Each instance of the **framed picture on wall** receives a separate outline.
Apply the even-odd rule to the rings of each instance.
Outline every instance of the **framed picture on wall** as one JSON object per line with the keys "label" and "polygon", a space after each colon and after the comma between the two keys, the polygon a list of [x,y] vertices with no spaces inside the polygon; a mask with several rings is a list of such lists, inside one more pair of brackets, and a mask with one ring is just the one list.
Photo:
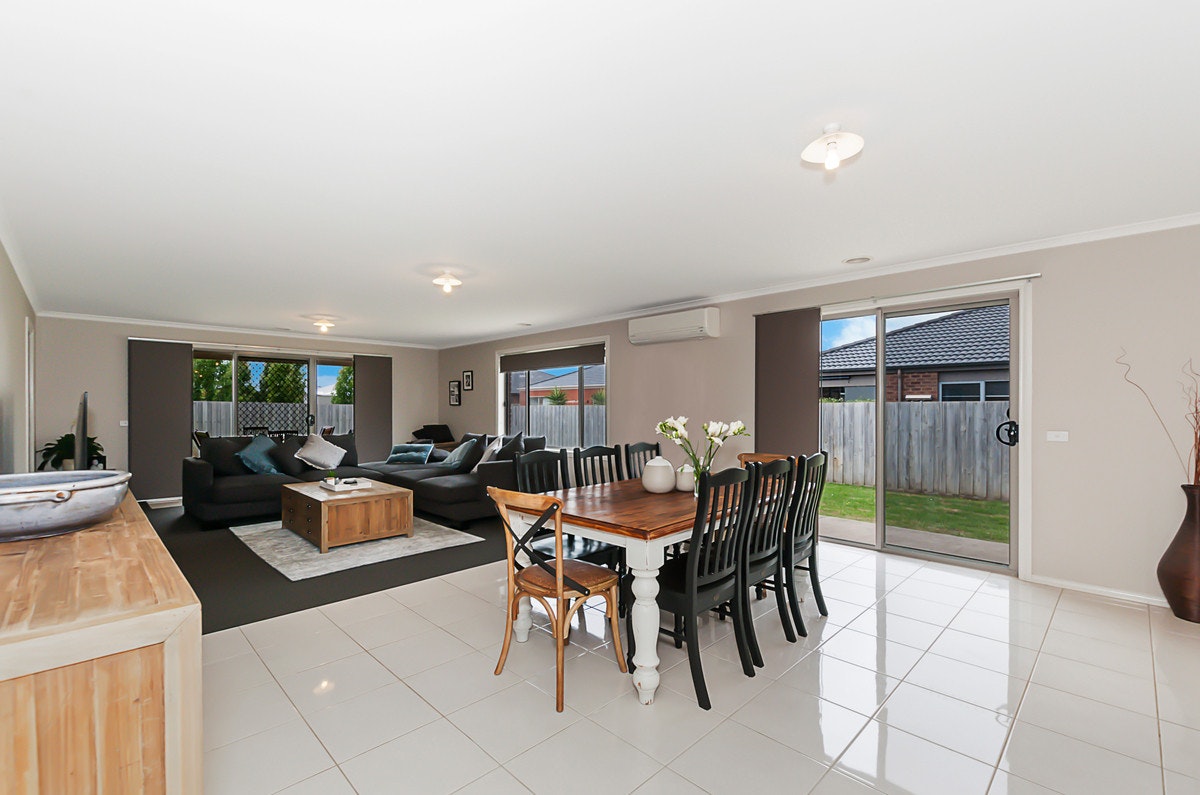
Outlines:
{"label": "framed picture on wall", "polygon": [[467,370],[462,372],[462,387],[463,391],[473,391],[473,370]]}
{"label": "framed picture on wall", "polygon": [[449,405],[454,406],[461,406],[461,390],[462,386],[461,381],[455,380],[449,381]]}

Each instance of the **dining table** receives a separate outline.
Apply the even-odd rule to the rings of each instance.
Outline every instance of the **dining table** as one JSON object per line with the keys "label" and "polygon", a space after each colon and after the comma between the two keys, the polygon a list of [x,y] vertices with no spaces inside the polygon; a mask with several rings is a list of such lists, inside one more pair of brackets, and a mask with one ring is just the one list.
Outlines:
{"label": "dining table", "polygon": [[[640,702],[646,705],[652,704],[660,681],[657,642],[659,632],[658,573],[664,562],[666,548],[690,538],[696,515],[696,498],[691,490],[653,493],[646,490],[639,478],[546,492],[562,501],[563,532],[619,546],[625,549],[625,562],[632,574],[633,603],[630,607],[634,647],[632,680]],[[518,642],[526,642],[532,625],[530,601],[527,597],[520,599],[513,635]],[[535,516],[516,514],[513,522],[528,527],[535,520]]]}

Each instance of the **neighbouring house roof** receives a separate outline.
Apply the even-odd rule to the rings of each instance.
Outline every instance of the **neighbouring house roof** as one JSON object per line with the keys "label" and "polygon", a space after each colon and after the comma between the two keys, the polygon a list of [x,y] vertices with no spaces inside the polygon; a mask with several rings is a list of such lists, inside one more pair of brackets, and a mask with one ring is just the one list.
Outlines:
{"label": "neighbouring house roof", "polygon": [[[962,310],[886,333],[887,369],[932,368],[995,365],[1007,365],[1010,357],[1009,308],[1006,304]],[[822,373],[875,370],[876,339],[872,337],[829,349],[821,354],[820,366]]]}
{"label": "neighbouring house roof", "polygon": [[[568,389],[578,387],[578,375],[574,372],[542,379],[538,379],[535,374],[531,373],[532,382],[531,387],[539,391],[544,390],[550,390],[555,388]],[[605,383],[605,365],[586,365],[583,367],[584,373],[584,388],[590,388],[604,387]],[[535,371],[540,375],[549,375],[540,371]]]}

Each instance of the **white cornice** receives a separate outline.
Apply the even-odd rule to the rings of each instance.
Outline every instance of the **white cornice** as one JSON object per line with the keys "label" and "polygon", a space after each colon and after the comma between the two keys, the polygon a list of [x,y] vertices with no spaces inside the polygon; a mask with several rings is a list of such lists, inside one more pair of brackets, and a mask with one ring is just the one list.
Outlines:
{"label": "white cornice", "polygon": [[112,323],[195,331],[211,331],[224,333],[249,334],[298,340],[303,340],[310,343],[314,340],[333,341],[345,343],[432,350],[437,350],[437,346],[385,340],[313,333],[309,334],[243,327],[213,325],[119,317],[48,311],[36,313],[38,317],[96,322]]}

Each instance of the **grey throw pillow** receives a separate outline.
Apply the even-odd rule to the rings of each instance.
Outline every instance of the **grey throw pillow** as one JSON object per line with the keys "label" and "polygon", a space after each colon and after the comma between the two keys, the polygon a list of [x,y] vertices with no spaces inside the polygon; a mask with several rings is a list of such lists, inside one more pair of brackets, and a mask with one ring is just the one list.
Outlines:
{"label": "grey throw pillow", "polygon": [[317,469],[324,470],[335,469],[341,462],[346,453],[344,449],[329,442],[317,435],[310,434],[305,443],[295,455],[296,458]]}

